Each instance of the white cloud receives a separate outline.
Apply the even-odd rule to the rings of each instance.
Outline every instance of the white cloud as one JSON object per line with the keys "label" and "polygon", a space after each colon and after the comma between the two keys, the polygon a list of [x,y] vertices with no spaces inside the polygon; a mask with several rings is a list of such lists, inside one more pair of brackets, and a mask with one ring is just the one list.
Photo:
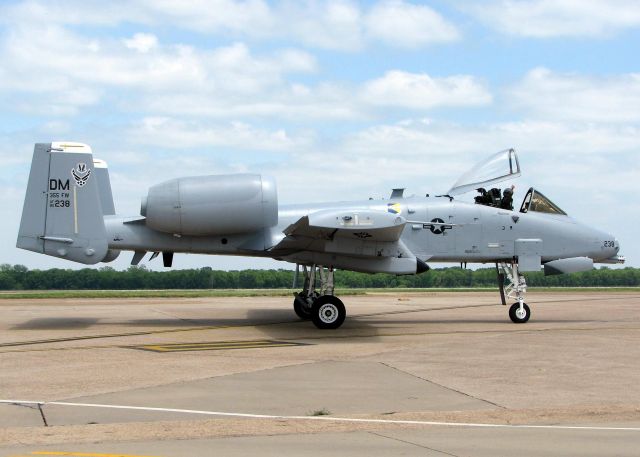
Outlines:
{"label": "white cloud", "polygon": [[389,0],[376,3],[367,14],[366,19],[367,32],[370,36],[383,42],[401,47],[415,48],[430,44],[454,41],[460,38],[460,34],[455,26],[435,11],[427,6],[407,3],[399,0]]}
{"label": "white cloud", "polygon": [[312,88],[301,84],[285,84],[277,86],[273,86],[259,94],[243,96],[231,95],[222,91],[209,90],[185,92],[177,94],[152,93],[142,100],[147,110],[157,113],[168,115],[196,116],[216,118],[233,119],[249,117],[268,117],[301,122],[314,122],[320,120],[358,120],[368,117],[362,107],[356,104],[352,92],[338,85],[321,84]]}
{"label": "white cloud", "polygon": [[608,36],[623,30],[640,26],[640,3],[635,0],[501,0],[496,1],[468,4],[465,8],[489,26],[509,35],[540,38],[589,36],[594,37]]}
{"label": "white cloud", "polygon": [[[127,48],[133,49],[139,52],[144,53],[148,52],[154,48],[158,45],[158,40],[156,36],[152,34],[142,33],[137,33],[130,39],[123,40]],[[99,46],[94,46],[95,51],[99,50]]]}
{"label": "white cloud", "polygon": [[208,34],[223,33],[240,34],[260,37],[272,34],[276,21],[272,9],[267,2],[260,0],[244,0],[240,1],[228,0],[139,0],[132,2],[148,13],[154,22],[167,23]]}
{"label": "white cloud", "polygon": [[[576,124],[545,121],[519,121],[466,125],[420,120],[407,120],[394,124],[382,124],[358,132],[350,136],[345,143],[349,149],[361,155],[378,156],[390,151],[403,151],[402,158],[432,158],[438,156],[459,157],[462,162],[469,163],[468,159],[485,155],[513,146],[524,153],[549,158],[546,162],[551,169],[559,165],[555,160],[560,157],[582,157],[591,156],[596,158],[603,154],[621,154],[631,158],[635,155],[640,139],[640,129],[631,129],[625,126]],[[567,167],[574,166],[570,162]]]}
{"label": "white cloud", "polygon": [[[284,0],[271,4],[262,0],[235,1],[231,0],[143,0],[99,2],[72,0],[60,3],[51,3],[40,0],[27,0],[19,3],[0,7],[0,21],[9,24],[39,24],[112,26],[124,23],[152,26],[172,26],[208,35],[219,35],[258,41],[288,39],[309,47],[346,51],[356,51],[368,45],[382,43],[396,47],[415,48],[435,43],[449,42],[458,39],[460,34],[454,25],[433,9],[425,5],[409,3],[401,0],[382,0],[365,7],[351,0],[311,0],[299,1]],[[154,46],[153,39],[147,35],[126,41],[134,48],[144,52]]]}
{"label": "white cloud", "polygon": [[523,111],[526,115],[544,119],[558,119],[574,121],[594,122],[635,123],[640,122],[640,73],[633,73],[608,76],[594,76],[557,73],[545,68],[536,68],[527,73],[523,79],[506,92],[508,103]]}
{"label": "white cloud", "polygon": [[425,110],[438,106],[461,106],[485,104],[491,102],[491,96],[481,83],[468,74],[434,79],[428,75],[391,71],[381,78],[367,82],[362,90],[355,84],[323,82],[310,85],[292,81],[290,75],[294,73],[314,73],[319,69],[315,57],[307,52],[292,48],[276,50],[267,55],[254,55],[246,44],[240,42],[211,49],[203,49],[185,45],[160,43],[153,33],[137,33],[127,39],[89,38],[56,25],[42,26],[36,35],[29,26],[16,26],[10,29],[0,51],[5,65],[1,70],[0,90],[17,99],[10,106],[25,113],[71,116],[92,105],[117,103],[122,111],[159,115],[213,116],[234,119],[249,116],[277,116],[282,118],[313,121],[319,119],[360,120],[372,117],[370,105],[387,106]]}
{"label": "white cloud", "polygon": [[491,103],[492,97],[487,88],[471,75],[457,75],[439,78],[432,77],[427,74],[418,74],[395,70],[386,73],[383,77],[367,82],[364,86],[360,97],[367,103],[384,106],[396,106],[414,109],[428,109],[441,106],[470,106],[485,105]]}
{"label": "white cloud", "polygon": [[95,39],[88,41],[84,36],[76,34],[55,25],[42,25],[35,34],[30,26],[18,26],[10,30],[2,50],[7,72],[11,71],[9,79],[0,82],[1,86],[33,91],[57,90],[82,84],[103,84],[109,86],[126,86],[137,85],[145,87],[174,85],[195,82],[200,76],[202,65],[195,50],[185,46],[167,46],[160,53],[132,54],[132,50],[122,42],[108,39],[100,40]]}
{"label": "white cloud", "polygon": [[61,2],[48,2],[40,0],[26,0],[15,2],[6,2],[0,6],[0,21],[9,24],[30,22],[34,24],[54,24],[113,26],[125,21],[136,23],[148,23],[149,15],[145,13],[138,2],[130,2],[126,0],[114,0],[107,2],[92,0],[72,0]]}
{"label": "white cloud", "polygon": [[278,14],[279,30],[275,34],[285,36],[289,36],[309,46],[327,49],[354,51],[361,48],[364,43],[362,17],[362,12],[356,4],[348,0],[327,0],[321,1],[289,2],[280,5]]}
{"label": "white cloud", "polygon": [[[47,113],[55,115],[72,115],[77,113],[79,108],[96,104],[105,96],[115,100],[124,100],[122,107],[127,110],[144,108],[139,103],[141,99],[154,101],[159,97],[191,95],[189,104],[197,111],[198,106],[205,103],[222,108],[242,103],[243,97],[256,103],[265,102],[263,96],[284,91],[287,87],[285,75],[292,73],[307,73],[316,71],[316,58],[305,52],[290,48],[276,51],[269,55],[256,56],[242,43],[205,50],[183,45],[160,45],[153,34],[136,34],[129,40],[91,39],[54,25],[40,27],[37,35],[27,26],[18,26],[10,30],[0,49],[0,56],[5,64],[0,70],[0,90],[17,99],[11,106],[27,113]],[[128,97],[121,98],[121,94],[112,90],[131,91]],[[168,100],[167,108],[173,104]]]}
{"label": "white cloud", "polygon": [[237,121],[224,125],[205,125],[199,122],[188,122],[167,117],[146,117],[129,129],[128,138],[136,143],[175,149],[189,149],[199,147],[228,147],[237,150],[244,150],[251,149],[261,151],[287,151],[297,146],[302,147],[307,146],[310,138],[303,136],[293,138],[283,129],[268,130],[254,127],[246,123]]}

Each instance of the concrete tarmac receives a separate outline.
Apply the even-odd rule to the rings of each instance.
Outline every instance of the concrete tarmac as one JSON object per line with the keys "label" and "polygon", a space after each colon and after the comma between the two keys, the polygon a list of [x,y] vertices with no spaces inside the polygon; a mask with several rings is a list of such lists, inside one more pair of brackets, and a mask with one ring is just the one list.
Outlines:
{"label": "concrete tarmac", "polygon": [[[529,293],[533,315],[529,324],[513,325],[495,293],[390,293],[343,297],[349,314],[343,328],[324,332],[294,316],[289,298],[107,299],[0,300],[0,400],[11,400],[15,403],[0,403],[0,456],[37,455],[126,455],[130,456],[269,455],[443,455],[469,456],[522,455],[639,455],[640,447],[640,293],[634,292]],[[117,409],[88,405],[125,406]]]}

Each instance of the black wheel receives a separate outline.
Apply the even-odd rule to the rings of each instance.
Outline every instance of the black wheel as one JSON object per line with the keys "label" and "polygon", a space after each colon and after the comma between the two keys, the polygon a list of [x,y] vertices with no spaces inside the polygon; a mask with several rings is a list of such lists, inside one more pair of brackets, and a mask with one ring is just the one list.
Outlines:
{"label": "black wheel", "polygon": [[340,327],[344,321],[346,316],[346,310],[341,300],[335,296],[329,295],[324,295],[315,300],[311,310],[311,318],[315,326],[320,329],[336,329]]}
{"label": "black wheel", "polygon": [[515,323],[526,323],[529,319],[531,315],[530,309],[526,303],[523,303],[523,310],[520,310],[520,305],[516,302],[510,307],[509,312],[509,316],[511,320]]}
{"label": "black wheel", "polygon": [[303,320],[309,320],[311,317],[311,306],[305,306],[304,302],[304,298],[300,295],[296,294],[294,299],[293,306],[295,312],[298,317]]}

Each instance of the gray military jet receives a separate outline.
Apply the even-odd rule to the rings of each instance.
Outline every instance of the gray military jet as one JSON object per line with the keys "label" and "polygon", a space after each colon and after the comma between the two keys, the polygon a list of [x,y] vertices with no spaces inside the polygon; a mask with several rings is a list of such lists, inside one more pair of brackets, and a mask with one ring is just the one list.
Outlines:
{"label": "gray military jet", "polygon": [[[275,180],[255,174],[214,175],[178,178],[152,186],[142,201],[140,216],[116,216],[106,162],[94,158],[90,147],[82,143],[54,142],[36,144],[34,152],[16,247],[85,264],[113,261],[122,250],[134,251],[132,264],[138,264],[148,251],[152,259],[162,253],[164,265],[170,267],[175,252],[264,257],[296,263],[296,278],[302,269],[304,280],[302,290],[295,294],[293,306],[299,318],[312,320],[319,329],[336,329],[344,322],[346,311],[342,301],[334,295],[334,269],[342,269],[372,273],[382,272],[399,275],[417,274],[430,270],[426,262],[495,263],[502,304],[514,300],[508,314],[514,323],[526,323],[532,312],[525,302],[526,282],[522,272],[543,271],[549,275],[591,270],[594,263],[623,263],[618,241],[612,235],[576,222],[537,189],[530,188],[518,210],[514,210],[510,189],[484,189],[490,185],[520,176],[521,171],[517,155],[513,148],[494,154],[461,177],[445,195],[405,198],[402,189],[394,189],[389,199],[317,204],[278,205]],[[474,190],[480,192],[473,203],[456,200],[455,196]]]}

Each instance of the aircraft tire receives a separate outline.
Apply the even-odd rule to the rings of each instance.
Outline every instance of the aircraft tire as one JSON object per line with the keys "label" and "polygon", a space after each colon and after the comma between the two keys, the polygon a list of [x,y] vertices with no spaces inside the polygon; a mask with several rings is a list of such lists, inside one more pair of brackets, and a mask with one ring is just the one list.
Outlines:
{"label": "aircraft tire", "polygon": [[523,308],[525,313],[523,317],[519,311],[519,304],[517,302],[510,306],[509,312],[509,316],[512,321],[517,324],[525,323],[531,318],[531,313],[530,309],[526,303],[523,304]]}
{"label": "aircraft tire", "polygon": [[311,309],[307,307],[304,306],[301,302],[302,299],[298,299],[296,295],[296,298],[294,298],[293,307],[294,311],[299,318],[303,320],[309,320],[311,317]]}
{"label": "aircraft tire", "polygon": [[323,295],[315,300],[311,310],[311,319],[315,326],[320,329],[336,329],[340,327],[346,318],[346,309],[343,303],[339,298],[332,295]]}

